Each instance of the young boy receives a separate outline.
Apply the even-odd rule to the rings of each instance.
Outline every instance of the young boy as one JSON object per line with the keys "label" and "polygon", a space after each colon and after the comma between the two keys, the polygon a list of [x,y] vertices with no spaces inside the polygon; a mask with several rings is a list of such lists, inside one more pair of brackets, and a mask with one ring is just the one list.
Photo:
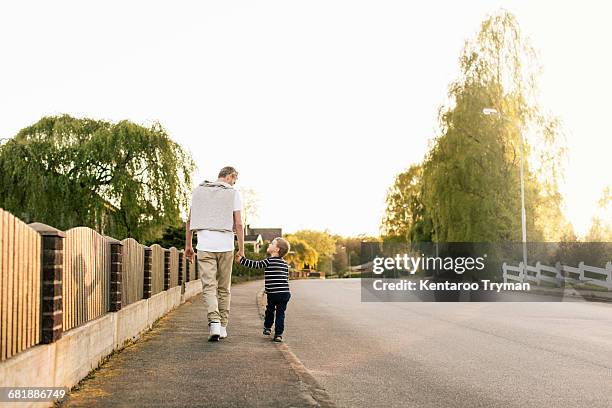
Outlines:
{"label": "young boy", "polygon": [[283,257],[289,252],[290,246],[287,240],[279,237],[273,240],[267,248],[267,253],[271,256],[261,261],[255,261],[236,254],[236,261],[245,266],[252,268],[265,268],[264,276],[265,280],[265,291],[267,295],[267,305],[265,313],[263,335],[270,335],[273,322],[275,327],[275,331],[273,341],[278,342],[283,342],[283,337],[285,312],[290,296],[288,277],[288,266]]}

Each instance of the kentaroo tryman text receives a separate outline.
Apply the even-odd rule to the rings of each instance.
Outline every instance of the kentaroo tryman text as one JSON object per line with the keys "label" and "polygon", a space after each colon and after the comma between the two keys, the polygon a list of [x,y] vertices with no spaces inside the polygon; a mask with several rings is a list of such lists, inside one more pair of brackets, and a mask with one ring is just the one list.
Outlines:
{"label": "kentaroo tryman text", "polygon": [[503,290],[520,291],[530,291],[530,283],[498,283],[487,280],[481,280],[482,286],[477,282],[431,282],[427,280],[414,281],[406,280],[387,282],[379,279],[373,282],[373,286],[375,290],[419,290],[423,291],[432,290],[448,290],[452,291],[461,290],[477,290],[481,289],[499,292]]}

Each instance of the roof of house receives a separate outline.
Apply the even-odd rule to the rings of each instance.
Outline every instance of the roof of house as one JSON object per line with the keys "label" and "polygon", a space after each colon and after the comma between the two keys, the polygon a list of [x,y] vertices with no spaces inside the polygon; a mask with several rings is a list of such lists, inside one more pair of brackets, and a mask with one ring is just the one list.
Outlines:
{"label": "roof of house", "polygon": [[244,237],[245,242],[255,242],[259,240],[259,239],[263,239],[260,234],[249,234]]}
{"label": "roof of house", "polygon": [[259,234],[261,235],[263,240],[267,241],[271,241],[276,238],[278,237],[282,237],[282,228],[250,228],[249,226],[248,230],[248,234]]}

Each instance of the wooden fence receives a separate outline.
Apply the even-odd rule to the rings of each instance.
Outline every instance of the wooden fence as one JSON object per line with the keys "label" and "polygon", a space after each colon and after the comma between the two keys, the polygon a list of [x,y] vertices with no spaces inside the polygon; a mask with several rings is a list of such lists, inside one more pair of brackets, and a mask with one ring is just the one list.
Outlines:
{"label": "wooden fence", "polygon": [[[192,281],[197,279],[196,271],[197,267],[197,258],[193,257],[195,258],[190,262],[185,258],[185,263],[184,271],[189,271],[189,281]],[[189,264],[190,265],[187,265],[187,261]]]}
{"label": "wooden fence", "polygon": [[155,244],[150,247],[152,252],[151,283],[151,295],[154,295],[164,290],[164,258],[165,250],[159,244]]}
{"label": "wooden fence", "polygon": [[122,254],[123,264],[122,291],[122,305],[125,306],[143,299],[144,267],[144,247],[133,238],[128,238],[121,241],[123,248],[123,256]]}
{"label": "wooden fence", "polygon": [[178,284],[178,280],[179,258],[179,251],[174,247],[172,247],[168,250],[170,254],[170,287],[177,286]]}
{"label": "wooden fence", "polygon": [[557,286],[561,286],[565,283],[578,284],[588,284],[610,290],[612,290],[612,261],[606,263],[605,268],[587,265],[582,262],[576,267],[562,264],[558,261],[554,267],[537,262],[535,266],[529,264],[526,269],[521,261],[518,266],[510,265],[504,262],[502,268],[504,282],[525,282],[532,281],[539,285],[542,281],[553,284]]}
{"label": "wooden fence", "polygon": [[64,243],[63,288],[63,330],[68,330],[107,313],[109,306],[110,266],[110,245],[107,239],[90,228],[78,227],[67,231]]}
{"label": "wooden fence", "polygon": [[40,312],[41,238],[37,232],[33,230],[20,220],[4,210],[0,209],[0,265],[1,269],[0,290],[0,314],[1,318],[0,353],[0,360],[4,360],[40,342]]}
{"label": "wooden fence", "polygon": [[117,311],[128,305],[162,292],[179,284],[179,262],[182,262],[182,284],[197,279],[195,263],[186,261],[183,251],[173,247],[168,250],[156,244],[150,247],[151,265],[151,293],[145,293],[145,272],[149,270],[145,262],[147,248],[131,238],[119,242],[110,237],[105,237],[90,228],[78,227],[62,232],[52,227],[38,223],[27,225],[16,217],[0,208],[0,360],[5,360],[34,345],[56,341],[62,333],[99,317],[110,311]]}

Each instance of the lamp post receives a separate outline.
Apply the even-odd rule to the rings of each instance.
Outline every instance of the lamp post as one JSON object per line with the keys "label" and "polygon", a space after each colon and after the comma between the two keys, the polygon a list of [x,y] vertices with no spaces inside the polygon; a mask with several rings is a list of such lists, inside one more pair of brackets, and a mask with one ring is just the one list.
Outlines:
{"label": "lamp post", "polygon": [[516,129],[519,134],[521,143],[520,150],[520,177],[521,199],[521,212],[522,234],[523,266],[524,264],[524,280],[527,276],[527,260],[526,237],[526,218],[525,205],[524,182],[523,153],[523,136],[520,128],[517,122],[510,119],[502,115],[494,108],[484,108],[482,112],[486,115],[495,116],[512,124]]}

